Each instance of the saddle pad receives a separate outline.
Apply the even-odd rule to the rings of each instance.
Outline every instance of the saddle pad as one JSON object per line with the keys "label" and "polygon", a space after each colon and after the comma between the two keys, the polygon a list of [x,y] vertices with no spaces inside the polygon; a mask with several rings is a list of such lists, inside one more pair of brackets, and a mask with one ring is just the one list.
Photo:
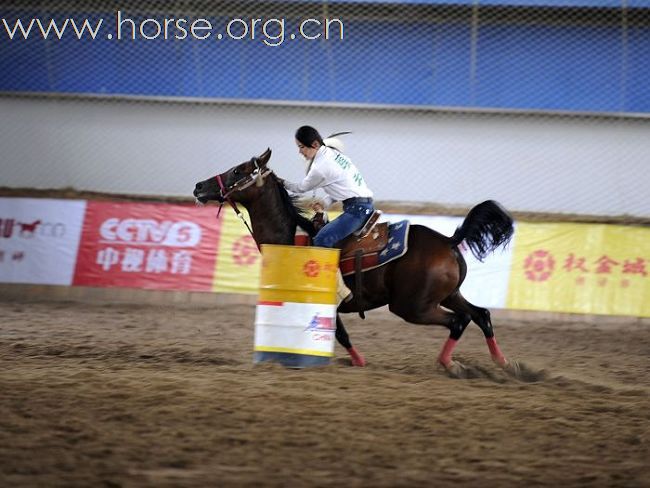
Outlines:
{"label": "saddle pad", "polygon": [[[408,246],[408,233],[411,223],[407,220],[389,224],[387,246],[381,251],[364,254],[362,258],[362,271],[367,271],[381,266],[401,257],[407,252]],[[339,264],[343,276],[352,275],[355,271],[355,257],[351,256],[342,258]]]}

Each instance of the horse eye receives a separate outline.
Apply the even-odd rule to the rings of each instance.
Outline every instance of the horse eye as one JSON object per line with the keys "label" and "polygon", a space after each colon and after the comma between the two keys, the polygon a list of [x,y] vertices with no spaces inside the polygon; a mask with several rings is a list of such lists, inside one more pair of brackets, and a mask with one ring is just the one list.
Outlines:
{"label": "horse eye", "polygon": [[239,173],[239,169],[234,169],[233,173],[236,175],[240,174]]}

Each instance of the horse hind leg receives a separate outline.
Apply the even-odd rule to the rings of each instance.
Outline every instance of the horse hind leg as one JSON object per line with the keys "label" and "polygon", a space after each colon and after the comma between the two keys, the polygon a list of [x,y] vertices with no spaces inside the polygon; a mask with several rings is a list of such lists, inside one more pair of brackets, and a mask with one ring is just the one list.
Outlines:
{"label": "horse hind leg", "polygon": [[496,341],[489,311],[488,309],[476,306],[466,300],[458,290],[442,302],[442,305],[460,314],[465,314],[470,316],[472,321],[476,323],[482,331],[485,337],[490,354],[494,362],[502,367],[508,366],[508,361],[501,351]]}
{"label": "horse hind leg", "polygon": [[437,309],[446,314],[447,321],[443,325],[447,326],[450,332],[448,337],[438,357],[438,362],[450,372],[456,375],[459,375],[458,368],[463,368],[463,366],[454,362],[452,358],[452,353],[465,330],[472,318],[467,314],[461,313],[454,311],[455,313],[446,312],[441,309]]}
{"label": "horse hind leg", "polygon": [[409,307],[398,307],[396,303],[388,306],[392,312],[401,317],[408,322],[415,324],[426,325],[441,325],[447,327],[450,331],[449,336],[440,352],[438,356],[438,361],[446,370],[457,376],[457,368],[463,367],[452,360],[452,354],[455,347],[470,321],[472,317],[466,313],[451,312],[443,309],[436,305],[423,310],[414,311]]}

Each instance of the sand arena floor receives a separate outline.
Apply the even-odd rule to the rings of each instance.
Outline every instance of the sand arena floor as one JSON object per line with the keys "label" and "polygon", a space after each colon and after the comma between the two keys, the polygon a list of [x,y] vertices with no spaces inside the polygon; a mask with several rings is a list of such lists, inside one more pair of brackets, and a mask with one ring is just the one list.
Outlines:
{"label": "sand arena floor", "polygon": [[57,303],[0,302],[0,486],[180,487],[239,486],[592,486],[649,487],[650,479],[650,322],[602,317],[593,323],[535,318],[495,320],[495,331],[505,353],[526,365],[526,380],[513,378],[492,365],[479,329],[471,325],[457,348],[456,358],[467,364],[474,379],[451,379],[436,366],[435,358],[447,334],[442,328],[409,325],[385,311],[369,312],[366,322],[349,315],[346,322],[352,339],[370,363],[367,368],[352,368],[339,345],[332,366],[298,372],[273,365],[252,366],[254,306],[203,308]]}

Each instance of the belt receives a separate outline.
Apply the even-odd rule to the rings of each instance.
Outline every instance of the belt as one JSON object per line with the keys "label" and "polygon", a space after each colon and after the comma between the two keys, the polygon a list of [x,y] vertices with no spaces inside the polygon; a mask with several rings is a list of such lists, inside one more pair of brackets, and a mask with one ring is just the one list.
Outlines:
{"label": "belt", "polygon": [[366,203],[373,203],[373,199],[369,197],[354,197],[343,200],[342,203],[345,205],[353,204]]}

